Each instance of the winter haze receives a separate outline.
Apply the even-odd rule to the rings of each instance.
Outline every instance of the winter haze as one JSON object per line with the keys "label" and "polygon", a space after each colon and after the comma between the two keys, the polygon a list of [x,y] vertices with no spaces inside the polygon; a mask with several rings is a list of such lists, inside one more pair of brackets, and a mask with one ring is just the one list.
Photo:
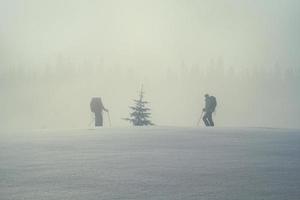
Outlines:
{"label": "winter haze", "polygon": [[[89,105],[92,96],[101,96],[104,104],[110,111],[112,126],[130,126],[121,118],[128,117],[129,108],[143,83],[145,92],[145,99],[150,102],[153,122],[158,125],[177,126],[195,126],[204,105],[204,94],[208,93],[217,97],[218,103],[215,119],[216,126],[254,126],[299,128],[300,108],[300,38],[300,2],[296,0],[205,0],[178,1],[174,0],[153,0],[149,1],[135,0],[97,0],[0,0],[0,129],[26,129],[85,128],[90,126],[91,115]],[[107,127],[107,115],[104,122]]]}

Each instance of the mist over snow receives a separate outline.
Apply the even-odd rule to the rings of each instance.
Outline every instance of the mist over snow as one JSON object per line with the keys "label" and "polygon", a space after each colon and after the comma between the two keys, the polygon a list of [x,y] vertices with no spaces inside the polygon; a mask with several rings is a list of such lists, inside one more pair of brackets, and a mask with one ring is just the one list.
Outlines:
{"label": "mist over snow", "polygon": [[[29,200],[76,199],[168,199],[172,200],[213,199],[231,200],[235,199],[298,200],[300,195],[300,89],[300,0],[113,0],[0,0],[0,199]],[[207,104],[206,108],[204,94],[214,95],[218,102],[213,118],[215,127],[196,126],[204,106],[206,125],[213,125],[211,118],[215,103],[214,98],[206,96]]]}
{"label": "mist over snow", "polygon": [[[138,98],[138,92],[143,83],[145,92],[145,100],[150,102],[149,106],[152,110],[152,120],[156,125],[179,126],[195,126],[204,105],[204,94],[208,93],[217,97],[218,105],[215,117],[216,126],[258,126],[299,128],[300,110],[300,95],[299,91],[300,79],[300,27],[296,20],[300,17],[300,2],[295,0],[237,1],[238,0],[186,1],[160,0],[146,1],[135,0],[85,1],[52,0],[47,1],[31,0],[0,0],[0,129],[81,128],[89,127],[91,116],[89,105],[90,99],[95,96],[101,96],[104,104],[110,111],[112,126],[130,126],[123,118],[128,117],[133,98]],[[106,114],[103,121],[107,122]]]}

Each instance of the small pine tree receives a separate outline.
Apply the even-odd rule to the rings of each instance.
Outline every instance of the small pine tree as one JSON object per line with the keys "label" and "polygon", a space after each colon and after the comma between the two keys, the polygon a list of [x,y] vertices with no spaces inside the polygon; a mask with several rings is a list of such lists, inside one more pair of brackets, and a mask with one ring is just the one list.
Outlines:
{"label": "small pine tree", "polygon": [[130,118],[125,118],[125,120],[129,121],[135,126],[145,126],[154,125],[149,119],[151,114],[150,111],[150,109],[146,107],[146,105],[148,102],[143,100],[144,96],[143,86],[142,86],[138,100],[134,100],[135,104],[134,106],[130,106],[130,108],[132,111],[130,114]]}

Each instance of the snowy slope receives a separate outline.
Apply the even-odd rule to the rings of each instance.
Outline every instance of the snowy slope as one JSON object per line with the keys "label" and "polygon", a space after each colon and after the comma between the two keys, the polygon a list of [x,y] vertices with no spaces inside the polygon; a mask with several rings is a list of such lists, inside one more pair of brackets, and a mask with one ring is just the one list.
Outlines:
{"label": "snowy slope", "polygon": [[298,200],[300,196],[300,130],[252,128],[181,128],[158,127],[154,128],[130,128],[87,130],[1,132],[0,137],[0,200],[55,200],[60,199],[64,200],[135,199],[166,199],[173,200],[208,199],[237,200],[244,199],[285,200]]}

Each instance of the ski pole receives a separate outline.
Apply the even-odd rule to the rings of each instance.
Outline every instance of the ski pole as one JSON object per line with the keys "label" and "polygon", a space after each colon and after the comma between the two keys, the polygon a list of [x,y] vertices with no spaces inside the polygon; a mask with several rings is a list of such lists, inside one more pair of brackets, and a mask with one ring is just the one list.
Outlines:
{"label": "ski pole", "polygon": [[111,128],[111,121],[109,111],[107,113],[109,121],[109,125]]}
{"label": "ski pole", "polygon": [[89,127],[94,127],[92,125],[95,119],[94,118],[92,113],[90,113],[90,118]]}
{"label": "ski pole", "polygon": [[203,115],[203,109],[199,119],[197,123],[197,126],[199,126],[199,124]]}

